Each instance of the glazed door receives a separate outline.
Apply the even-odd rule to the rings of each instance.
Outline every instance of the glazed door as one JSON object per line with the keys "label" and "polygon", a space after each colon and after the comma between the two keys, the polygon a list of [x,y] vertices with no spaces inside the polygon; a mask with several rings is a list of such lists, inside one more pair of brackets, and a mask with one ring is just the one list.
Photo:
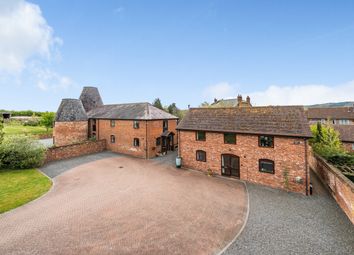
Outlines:
{"label": "glazed door", "polygon": [[240,176],[240,172],[239,165],[240,167],[239,161],[239,157],[234,155],[228,154],[223,154],[221,157],[221,171],[222,175],[235,177],[239,178]]}

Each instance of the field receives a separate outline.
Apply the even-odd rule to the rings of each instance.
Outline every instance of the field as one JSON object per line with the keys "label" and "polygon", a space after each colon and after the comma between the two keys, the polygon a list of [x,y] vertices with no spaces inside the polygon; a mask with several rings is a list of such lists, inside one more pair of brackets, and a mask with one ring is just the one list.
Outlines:
{"label": "field", "polygon": [[5,124],[4,129],[5,136],[6,135],[17,135],[22,134],[26,135],[41,136],[46,135],[51,136],[52,132],[52,129],[49,129],[47,133],[47,131],[45,127],[41,126],[23,126],[22,124],[18,123],[12,123],[10,124]]}
{"label": "field", "polygon": [[50,188],[52,184],[51,180],[35,169],[28,169],[26,170],[0,170],[0,213],[10,210],[26,203],[38,197],[47,192]]}

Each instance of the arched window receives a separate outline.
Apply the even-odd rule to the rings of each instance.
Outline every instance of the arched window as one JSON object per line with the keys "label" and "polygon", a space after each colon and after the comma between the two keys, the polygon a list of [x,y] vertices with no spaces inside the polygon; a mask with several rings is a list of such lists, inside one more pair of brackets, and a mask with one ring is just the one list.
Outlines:
{"label": "arched window", "polygon": [[274,174],[275,170],[274,163],[274,161],[267,159],[259,159],[259,171],[262,172],[267,173]]}
{"label": "arched window", "polygon": [[113,135],[111,135],[110,139],[111,137],[111,143],[115,143],[115,136]]}

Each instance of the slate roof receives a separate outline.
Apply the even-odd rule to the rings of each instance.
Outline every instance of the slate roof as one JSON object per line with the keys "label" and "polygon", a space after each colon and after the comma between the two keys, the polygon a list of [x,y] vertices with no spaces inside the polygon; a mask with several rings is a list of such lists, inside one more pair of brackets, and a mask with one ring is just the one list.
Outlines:
{"label": "slate roof", "polygon": [[88,86],[84,87],[80,96],[80,100],[81,100],[85,110],[87,112],[95,108],[103,105],[103,101],[102,100],[99,92],[97,88],[98,87],[86,87]]}
{"label": "slate roof", "polygon": [[354,107],[334,107],[330,108],[308,108],[307,110],[307,114],[309,119],[329,119],[327,118],[334,119],[354,119]]}
{"label": "slate roof", "polygon": [[346,142],[354,142],[354,125],[333,125],[333,128],[339,132],[341,141]]}
{"label": "slate roof", "polygon": [[268,106],[266,107],[250,107],[240,108],[236,107],[230,108],[193,108],[188,111],[186,115],[176,128],[180,130],[196,130],[222,132],[230,132],[250,134],[263,134],[300,137],[312,137],[303,106]]}
{"label": "slate roof", "polygon": [[88,119],[85,110],[81,101],[82,100],[76,99],[62,99],[61,103],[57,111],[55,121],[61,122],[70,121],[83,121]]}
{"label": "slate roof", "polygon": [[166,112],[160,109],[155,107],[149,103],[130,103],[126,104],[119,104],[105,105],[95,108],[88,112],[88,118],[105,119],[116,119],[137,120],[152,120],[157,119],[155,120],[164,119],[177,119],[179,118]]}

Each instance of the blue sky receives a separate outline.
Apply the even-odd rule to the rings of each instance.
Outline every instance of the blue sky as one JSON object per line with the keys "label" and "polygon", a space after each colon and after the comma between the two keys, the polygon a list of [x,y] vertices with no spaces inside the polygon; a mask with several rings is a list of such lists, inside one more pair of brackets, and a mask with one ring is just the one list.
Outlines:
{"label": "blue sky", "polygon": [[126,1],[0,0],[0,108],[15,109],[56,110],[62,97],[79,97],[82,86],[89,85],[99,87],[104,103],[117,103],[151,101],[158,96],[165,105],[175,102],[183,109],[189,104],[195,106],[206,100],[211,101],[214,97],[221,98],[234,97],[238,94],[250,95],[254,105],[301,104],[354,100],[354,1],[298,0],[290,1],[238,1],[234,0],[206,1]]}

